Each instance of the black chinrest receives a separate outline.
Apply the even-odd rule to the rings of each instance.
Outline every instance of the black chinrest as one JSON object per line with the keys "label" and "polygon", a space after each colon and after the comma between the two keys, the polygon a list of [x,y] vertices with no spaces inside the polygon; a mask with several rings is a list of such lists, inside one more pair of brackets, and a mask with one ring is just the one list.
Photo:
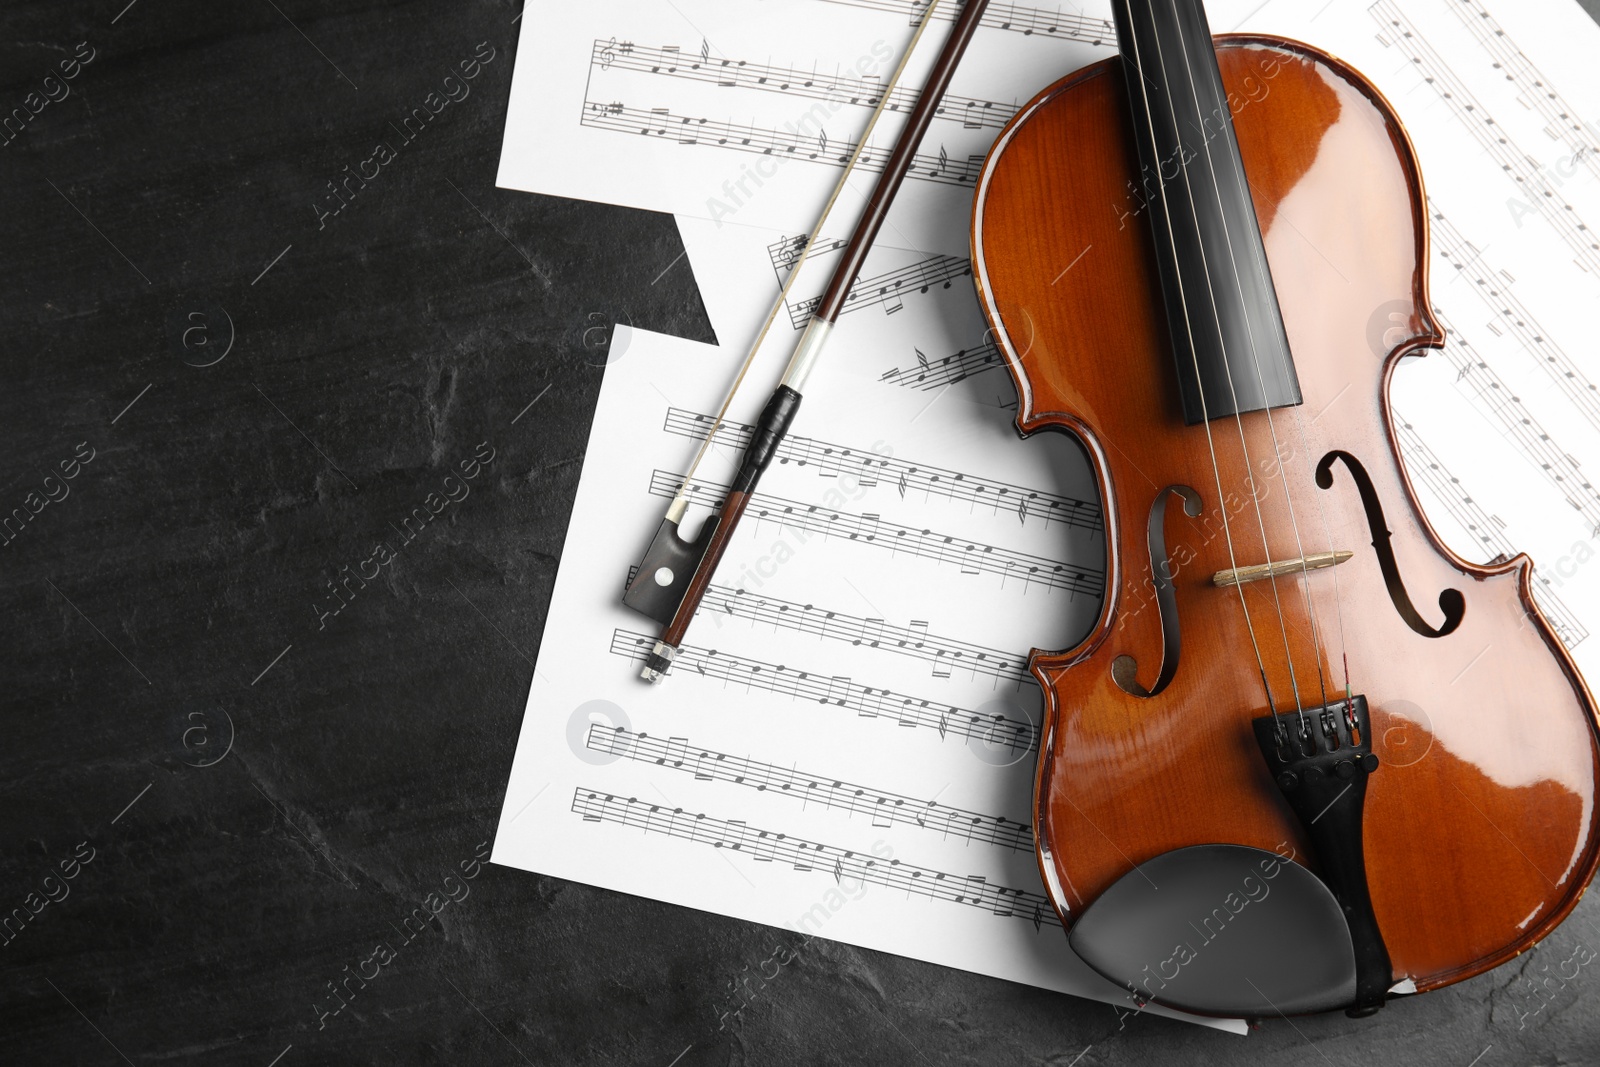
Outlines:
{"label": "black chinrest", "polygon": [[1327,1011],[1350,1007],[1356,1000],[1356,967],[1350,931],[1332,891],[1305,867],[1265,850],[1233,844],[1205,844],[1170,851],[1145,862],[1116,881],[1080,917],[1070,932],[1070,946],[1096,971],[1141,997],[1173,1008],[1206,1015],[1250,1017]]}

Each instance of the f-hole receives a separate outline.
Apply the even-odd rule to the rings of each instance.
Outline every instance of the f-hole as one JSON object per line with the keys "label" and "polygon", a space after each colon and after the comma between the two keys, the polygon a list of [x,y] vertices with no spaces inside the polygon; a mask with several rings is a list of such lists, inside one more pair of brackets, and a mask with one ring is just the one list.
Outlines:
{"label": "f-hole", "polygon": [[1368,474],[1360,462],[1346,451],[1334,450],[1325,455],[1317,466],[1315,477],[1320,489],[1330,489],[1333,483],[1332,465],[1335,460],[1342,461],[1356,483],[1367,515],[1372,541],[1389,594],[1397,611],[1413,630],[1426,637],[1437,638],[1450,634],[1458,627],[1464,617],[1465,601],[1461,592],[1453,588],[1446,588],[1438,595],[1438,603],[1444,614],[1443,626],[1435,628],[1422,618],[1414,606],[1405,588],[1390,544],[1391,532],[1387,527],[1382,507]]}
{"label": "f-hole", "polygon": [[1127,693],[1140,697],[1152,697],[1163,691],[1175,676],[1180,658],[1180,631],[1170,558],[1165,545],[1164,522],[1169,496],[1176,495],[1183,500],[1185,514],[1197,518],[1203,507],[1197,492],[1188,486],[1174,485],[1163,489],[1154,499],[1149,513],[1147,538],[1153,581],[1161,624],[1163,643],[1162,663],[1154,685],[1147,689],[1137,681],[1138,664],[1133,657],[1125,654],[1116,657],[1111,666],[1112,679]]}

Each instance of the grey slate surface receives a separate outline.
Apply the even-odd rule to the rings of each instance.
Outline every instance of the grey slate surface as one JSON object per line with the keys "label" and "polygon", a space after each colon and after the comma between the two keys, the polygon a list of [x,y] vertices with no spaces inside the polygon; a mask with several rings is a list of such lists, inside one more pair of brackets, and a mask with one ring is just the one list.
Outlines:
{"label": "grey slate surface", "polygon": [[[1591,897],[1547,944],[1513,966],[1356,1023],[1339,1016],[1270,1022],[1244,1040],[873,952],[813,942],[725,1029],[732,989],[794,934],[471,861],[494,829],[572,503],[612,321],[714,340],[669,217],[500,191],[493,182],[516,39],[516,0],[240,0],[9,0],[0,11],[0,105],[14,107],[84,41],[95,57],[0,155],[0,426],[0,514],[47,488],[55,497],[1,551],[0,914],[57,895],[0,949],[0,1064],[586,1064],[863,1063],[1498,1065],[1600,1063],[1600,966],[1600,903]],[[481,41],[493,52],[464,100],[450,105],[336,216],[318,221],[326,184],[357,163]],[[448,505],[344,604],[327,589],[362,564],[482,441],[494,452],[465,499]],[[395,954],[337,1015],[328,985],[361,968],[382,940]],[[460,893],[424,929],[405,920],[432,892]],[[85,441],[93,456],[68,483],[44,480]]]}

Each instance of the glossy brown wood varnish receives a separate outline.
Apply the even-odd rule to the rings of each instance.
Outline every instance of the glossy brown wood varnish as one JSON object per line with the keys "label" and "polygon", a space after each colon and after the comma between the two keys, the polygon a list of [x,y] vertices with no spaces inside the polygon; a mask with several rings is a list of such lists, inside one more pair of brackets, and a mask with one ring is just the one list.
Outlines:
{"label": "glossy brown wood varnish", "polygon": [[[1145,218],[1128,185],[1137,178],[1120,68],[1104,62],[1056,84],[1027,105],[997,143],[981,178],[974,220],[974,278],[1019,390],[1019,430],[1068,429],[1086,446],[1105,501],[1109,585],[1101,620],[1083,645],[1062,654],[1035,652],[1031,667],[1046,692],[1047,718],[1034,801],[1042,872],[1067,923],[1135,864],[1184,845],[1223,841],[1288,851],[1315,868],[1309,845],[1267,772],[1248,724],[1268,710],[1238,592],[1209,584],[1215,571],[1336,548],[1356,552],[1340,567],[1243,587],[1278,711],[1300,702],[1314,706],[1343,692],[1345,657],[1353,690],[1368,697],[1380,767],[1371,779],[1364,817],[1368,884],[1396,974],[1426,990],[1474,975],[1528,948],[1572,910],[1596,867],[1595,786],[1599,756],[1593,699],[1531,598],[1527,557],[1481,567],[1454,556],[1425,522],[1399,459],[1386,397],[1398,361],[1444,342],[1427,304],[1425,202],[1411,147],[1391,108],[1362,77],[1313,48],[1266,37],[1217,38],[1219,59],[1304,397],[1303,406],[1210,422],[1217,485],[1205,426],[1184,427]],[[1167,548],[1173,553],[1183,655],[1171,687],[1151,699],[1127,694],[1111,677],[1115,657],[1134,656],[1142,684],[1153,683],[1163,650],[1145,530],[1152,499],[1168,485],[1190,485],[1205,502],[1198,518],[1167,508]],[[1397,613],[1384,583],[1354,480],[1336,463],[1329,491],[1314,485],[1315,462],[1337,448],[1363,463],[1381,499],[1403,581],[1424,619],[1440,624],[1439,591],[1453,586],[1467,598],[1464,622],[1443,639],[1418,635]],[[1260,519],[1245,478],[1254,463]]]}

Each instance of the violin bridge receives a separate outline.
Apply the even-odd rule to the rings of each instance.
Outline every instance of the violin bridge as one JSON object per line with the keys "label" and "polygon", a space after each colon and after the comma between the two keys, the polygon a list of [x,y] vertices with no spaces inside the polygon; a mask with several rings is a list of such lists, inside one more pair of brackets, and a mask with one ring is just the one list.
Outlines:
{"label": "violin bridge", "polygon": [[1316,553],[1293,559],[1218,571],[1212,578],[1213,586],[1224,587],[1242,585],[1250,582],[1292,574],[1307,570],[1328,568],[1345,562],[1353,557],[1353,552],[1346,550]]}

